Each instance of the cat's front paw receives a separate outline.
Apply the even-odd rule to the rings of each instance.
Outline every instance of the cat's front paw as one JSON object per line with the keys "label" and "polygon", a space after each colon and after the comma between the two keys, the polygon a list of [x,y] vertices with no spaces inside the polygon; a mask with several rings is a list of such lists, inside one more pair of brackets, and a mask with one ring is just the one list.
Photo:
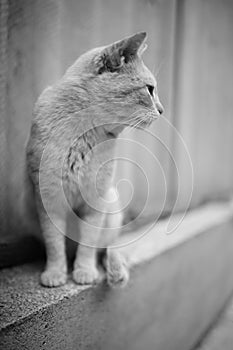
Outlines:
{"label": "cat's front paw", "polygon": [[99,277],[99,274],[97,269],[95,268],[91,268],[77,267],[73,272],[73,277],[74,281],[78,284],[84,285],[85,284],[92,284],[98,281]]}
{"label": "cat's front paw", "polygon": [[127,283],[129,279],[129,272],[127,268],[126,263],[124,259],[121,255],[116,252],[112,250],[113,251],[108,251],[107,254],[105,262],[106,271],[107,275],[107,280],[108,284],[112,287],[124,287]]}
{"label": "cat's front paw", "polygon": [[114,288],[115,287],[123,287],[128,283],[129,277],[129,273],[127,268],[123,265],[116,265],[115,267],[107,270],[107,281],[110,286]]}
{"label": "cat's front paw", "polygon": [[55,269],[46,269],[41,275],[41,283],[43,286],[50,287],[57,287],[65,284],[67,279],[67,275],[65,272]]}

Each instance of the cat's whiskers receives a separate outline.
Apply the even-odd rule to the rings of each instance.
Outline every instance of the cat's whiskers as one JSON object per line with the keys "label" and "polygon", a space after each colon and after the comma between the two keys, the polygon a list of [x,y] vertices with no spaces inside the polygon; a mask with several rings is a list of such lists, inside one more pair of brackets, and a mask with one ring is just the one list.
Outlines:
{"label": "cat's whiskers", "polygon": [[152,108],[149,108],[145,106],[144,108],[148,111],[146,113],[150,116],[155,120],[157,120],[159,116],[158,113],[157,113],[153,110],[150,109]]}
{"label": "cat's whiskers", "polygon": [[[125,133],[132,132],[132,130],[136,128],[136,126],[140,124],[142,122],[141,115],[136,115],[138,116],[132,119],[131,120],[132,123],[128,123],[130,124],[125,128]],[[137,119],[140,118],[139,120]]]}
{"label": "cat's whiskers", "polygon": [[143,120],[140,120],[139,122],[134,125],[134,127],[135,129],[139,127],[141,123],[142,124],[143,124]]}
{"label": "cat's whiskers", "polygon": [[130,131],[132,131],[132,129],[136,129],[137,128],[142,124],[146,123],[150,124],[152,121],[157,119],[157,115],[152,110],[145,106],[134,114],[136,115],[127,120],[128,125],[129,124],[125,129],[126,133]]}
{"label": "cat's whiskers", "polygon": [[142,113],[144,113],[146,112],[142,109],[138,110],[137,112],[133,113],[131,118],[129,119],[127,119],[127,123],[130,123],[131,121],[133,122],[139,118],[141,118]]}
{"label": "cat's whiskers", "polygon": [[145,122],[145,118],[143,118],[144,115],[142,115],[142,118],[137,122],[134,124],[133,125],[134,130],[135,129],[141,125],[139,124],[143,124]]}

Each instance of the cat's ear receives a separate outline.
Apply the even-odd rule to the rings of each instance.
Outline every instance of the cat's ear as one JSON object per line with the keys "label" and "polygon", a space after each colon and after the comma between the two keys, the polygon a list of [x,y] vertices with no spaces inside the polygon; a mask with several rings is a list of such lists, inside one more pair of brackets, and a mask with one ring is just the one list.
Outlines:
{"label": "cat's ear", "polygon": [[138,51],[138,55],[141,56],[147,48],[147,44],[145,43],[143,43],[140,47]]}
{"label": "cat's ear", "polygon": [[[133,59],[136,55],[140,53],[142,48],[146,45],[145,43],[147,35],[146,32],[141,32],[129,37],[124,39],[116,43],[115,42],[115,47],[118,52],[118,54],[122,54],[126,63],[131,59]],[[114,43],[113,45],[113,51],[114,49]]]}
{"label": "cat's ear", "polygon": [[147,36],[145,32],[141,32],[129,37],[124,39],[120,41],[114,43],[104,48],[95,62],[96,64],[96,68],[99,74],[103,73],[104,71],[108,71],[112,72],[116,71],[121,67],[122,67],[124,63],[128,63],[131,59],[132,60],[138,55],[140,56],[146,47],[145,41]]}

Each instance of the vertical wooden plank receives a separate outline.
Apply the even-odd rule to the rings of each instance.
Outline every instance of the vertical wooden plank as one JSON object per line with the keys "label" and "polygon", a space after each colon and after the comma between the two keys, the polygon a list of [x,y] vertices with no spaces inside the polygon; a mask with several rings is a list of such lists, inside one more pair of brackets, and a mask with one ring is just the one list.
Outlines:
{"label": "vertical wooden plank", "polygon": [[9,161],[7,181],[8,189],[7,195],[9,204],[7,215],[9,218],[10,224],[9,231],[17,234],[21,232],[25,233],[28,219],[27,214],[24,210],[23,205],[24,180],[25,164],[25,147],[30,128],[34,102],[43,89],[49,84],[54,82],[60,74],[59,65],[60,61],[58,39],[60,39],[59,27],[58,23],[59,1],[49,0],[44,2],[34,1],[27,0],[22,3],[15,0],[10,0],[9,5],[8,32],[8,60],[7,83],[7,101],[8,139],[7,149],[5,151],[5,156]]}
{"label": "vertical wooden plank", "polygon": [[[233,13],[233,2],[228,0],[220,1],[206,1],[202,0],[194,1],[179,1],[179,35],[177,39],[176,80],[174,87],[176,95],[174,106],[176,113],[174,123],[183,136],[189,149],[194,169],[194,188],[192,205],[196,205],[204,200],[225,197],[231,193],[233,188],[231,155],[233,143],[232,139],[233,125],[232,113],[233,89],[233,43],[232,39],[233,27],[232,17]],[[181,183],[183,190],[179,206],[182,210],[187,199],[186,195],[190,189],[190,178],[187,165],[184,160],[180,146],[174,144],[176,155],[179,159]]]}
{"label": "vertical wooden plank", "polygon": [[128,34],[128,4],[131,1],[118,1],[92,0],[82,1],[68,0],[62,2],[61,17],[61,36],[62,48],[61,53],[63,69],[64,70],[70,66],[81,54],[90,49],[110,43]]}
{"label": "vertical wooden plank", "polygon": [[0,191],[0,237],[6,234],[7,228],[7,186],[7,146],[7,127],[6,104],[6,99],[7,77],[7,44],[8,30],[7,26],[8,14],[8,0],[0,0],[0,184],[1,182]]}
{"label": "vertical wooden plank", "polygon": [[30,120],[33,106],[33,99],[32,78],[33,74],[32,59],[32,45],[33,41],[32,36],[32,7],[29,0],[22,3],[14,0],[10,0],[9,5],[8,32],[8,60],[7,83],[7,109],[8,131],[7,135],[8,139],[7,150],[5,155],[9,161],[7,170],[8,196],[9,206],[7,214],[9,221],[9,234],[18,233],[23,230],[23,223],[24,219],[21,214],[22,204],[22,194],[24,182],[24,148],[28,131],[30,126],[29,121]]}
{"label": "vertical wooden plank", "polygon": [[33,81],[33,88],[36,99],[40,93],[48,86],[56,82],[62,76],[61,59],[61,22],[62,0],[46,0],[42,2],[38,0],[34,0],[33,3],[33,55],[33,73],[32,77]]}
{"label": "vertical wooden plank", "polygon": [[207,24],[204,33],[204,39],[202,45],[202,58],[203,64],[201,68],[202,85],[201,90],[200,108],[203,112],[201,121],[199,125],[199,129],[198,156],[198,185],[201,189],[203,199],[208,200],[213,196],[219,198],[225,197],[233,193],[233,182],[232,178],[233,170],[232,160],[233,138],[233,120],[232,116],[233,102],[233,43],[232,39],[233,31],[233,3],[229,0],[225,0],[221,2],[208,0],[204,2],[203,15],[203,22]]}
{"label": "vertical wooden plank", "polygon": [[94,1],[90,0],[82,1],[69,0],[65,1],[62,1],[61,12],[61,29],[60,33],[61,37],[61,61],[62,73],[83,53],[89,49],[93,48],[93,38],[97,23],[94,19]]}

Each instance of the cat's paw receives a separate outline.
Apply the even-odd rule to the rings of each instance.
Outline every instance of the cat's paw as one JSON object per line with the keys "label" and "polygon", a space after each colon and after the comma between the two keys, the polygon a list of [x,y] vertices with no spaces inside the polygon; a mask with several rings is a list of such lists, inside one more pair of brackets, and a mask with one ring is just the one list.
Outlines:
{"label": "cat's paw", "polygon": [[110,255],[109,253],[105,262],[107,276],[107,280],[108,284],[112,287],[123,287],[128,283],[129,277],[129,272],[127,268],[124,260],[117,254],[111,253]]}
{"label": "cat's paw", "polygon": [[41,283],[43,286],[50,287],[57,287],[65,284],[67,279],[67,275],[65,272],[55,269],[47,269],[49,270],[45,270],[41,275]]}
{"label": "cat's paw", "polygon": [[95,268],[85,268],[77,267],[73,272],[73,277],[74,281],[78,284],[84,285],[85,284],[92,284],[98,282],[99,276],[98,270]]}
{"label": "cat's paw", "polygon": [[129,278],[129,274],[128,270],[125,266],[121,265],[123,266],[116,266],[116,268],[107,271],[107,281],[110,286],[114,288],[115,287],[124,287],[128,282]]}

